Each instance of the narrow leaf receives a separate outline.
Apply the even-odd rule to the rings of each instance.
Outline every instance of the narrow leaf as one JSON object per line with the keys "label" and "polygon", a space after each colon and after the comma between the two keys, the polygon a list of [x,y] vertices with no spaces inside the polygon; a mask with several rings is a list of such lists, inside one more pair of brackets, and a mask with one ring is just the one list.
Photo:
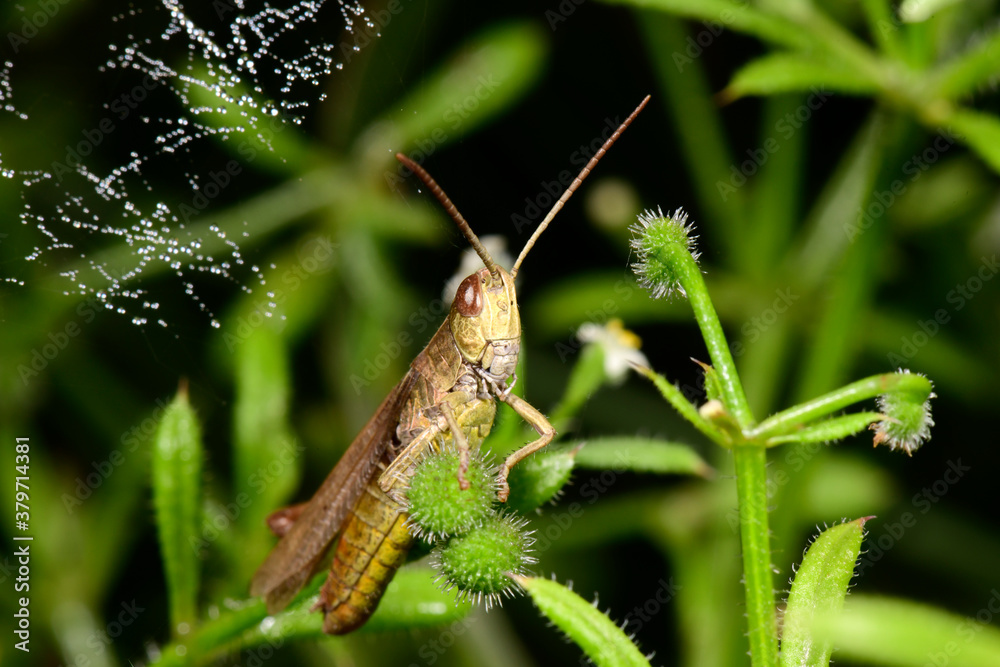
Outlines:
{"label": "narrow leaf", "polygon": [[883,135],[887,130],[887,118],[876,110],[856,135],[840,158],[833,174],[828,180],[809,215],[793,271],[803,290],[810,290],[829,278],[833,267],[842,257],[846,249],[864,230],[858,228],[857,210],[863,207],[873,191],[875,179],[882,160],[882,147]]}
{"label": "narrow leaf", "polygon": [[527,591],[540,611],[581,648],[592,662],[601,667],[649,666],[648,662],[635,645],[608,617],[594,606],[564,586],[552,580],[530,577],[517,577],[516,581]]}
{"label": "narrow leaf", "polygon": [[704,387],[707,400],[714,400],[722,402],[724,397],[722,385],[717,371],[709,364],[697,360],[693,360],[703,369],[704,377]]}
{"label": "narrow leaf", "polygon": [[193,625],[197,619],[197,598],[199,587],[200,566],[196,552],[192,545],[197,539],[200,526],[202,450],[200,428],[195,414],[188,401],[186,386],[182,385],[174,401],[167,407],[155,436],[152,466],[153,499],[156,510],[158,533],[166,577],[171,620],[175,635],[182,624]]}
{"label": "narrow leaf", "polygon": [[852,95],[872,94],[878,90],[878,83],[863,73],[838,63],[825,61],[799,53],[784,53],[768,54],[750,62],[738,70],[720,97],[727,102],[749,95],[772,95],[785,92],[810,91],[817,93],[817,103],[822,104],[834,92]]}
{"label": "narrow leaf", "polygon": [[989,167],[996,173],[1000,173],[1000,120],[996,116],[976,111],[962,109],[955,112],[948,118],[948,123],[958,137],[978,154]]}
{"label": "narrow leaf", "polygon": [[612,4],[624,4],[639,8],[659,10],[685,18],[702,21],[714,27],[722,27],[754,36],[771,43],[796,48],[809,48],[809,36],[794,23],[782,17],[764,12],[749,3],[726,0],[604,0]]}
{"label": "narrow leaf", "polygon": [[263,325],[253,330],[236,350],[236,396],[234,408],[233,495],[244,509],[238,520],[245,534],[253,536],[254,545],[248,545],[247,560],[251,561],[246,567],[254,568],[272,541],[263,529],[265,516],[285,502],[298,485],[301,462],[301,447],[294,437],[288,424],[290,385],[287,352],[282,336],[270,326]]}
{"label": "narrow leaf", "polygon": [[550,420],[557,432],[565,431],[570,420],[576,415],[593,393],[599,389],[605,381],[604,360],[604,352],[601,346],[596,344],[587,344],[580,352],[573,367],[562,398],[556,407],[551,411]]}
{"label": "narrow leaf", "polygon": [[818,636],[836,644],[838,656],[848,660],[872,664],[905,667],[916,665],[947,665],[951,667],[977,667],[1000,664],[1000,632],[990,621],[995,621],[1000,604],[1000,592],[995,588],[983,594],[979,610],[972,612],[971,617],[964,617],[908,600],[852,595],[841,613],[818,616],[815,628]]}
{"label": "narrow leaf", "polygon": [[[195,121],[218,130],[211,134],[240,161],[246,163],[256,162],[256,167],[277,174],[298,174],[309,166],[319,164],[323,154],[311,144],[291,119],[269,114],[266,110],[268,104],[240,83],[220,88],[194,84],[188,86],[189,108],[194,110]],[[189,75],[189,81],[212,81],[214,77],[205,63],[195,63]]]}
{"label": "narrow leaf", "polygon": [[861,412],[830,418],[804,428],[796,432],[768,439],[767,446],[769,447],[787,443],[797,443],[801,444],[816,443],[826,443],[838,441],[867,429],[870,424],[880,421],[884,417],[879,412]]}
{"label": "narrow leaf", "polygon": [[949,99],[954,99],[977,92],[980,88],[989,87],[995,90],[1000,80],[1000,30],[994,28],[990,35],[977,41],[971,48],[939,67],[934,74],[936,78],[935,93]]}
{"label": "narrow leaf", "polygon": [[626,470],[664,474],[687,474],[709,477],[713,474],[712,468],[688,445],[650,438],[621,436],[593,439],[579,443],[584,445],[576,455],[576,462],[579,467],[594,469]]}
{"label": "narrow leaf", "polygon": [[574,459],[577,453],[577,449],[562,449],[536,454],[523,461],[512,469],[508,479],[511,491],[507,506],[518,512],[523,513],[532,511],[556,497],[568,481],[574,467]]}
{"label": "narrow leaf", "polygon": [[636,368],[637,372],[648,378],[660,392],[664,399],[678,411],[680,415],[691,423],[708,438],[715,442],[724,446],[731,446],[726,436],[714,425],[701,416],[697,409],[684,395],[679,388],[672,384],[665,378],[650,369]]}
{"label": "narrow leaf", "polygon": [[834,526],[821,533],[809,548],[795,576],[785,612],[780,656],[782,667],[827,667],[834,645],[828,641],[817,641],[811,633],[811,621],[817,613],[835,612],[842,608],[860,549],[866,517]]}
{"label": "narrow leaf", "polygon": [[[535,24],[525,22],[501,25],[467,43],[443,68],[436,72],[409,96],[393,107],[399,110],[386,118],[391,135],[376,141],[380,151],[384,142],[396,150],[414,146],[418,140],[437,146],[459,138],[514,103],[538,79],[546,53],[546,41]],[[468,99],[477,100],[474,109],[466,109]]]}

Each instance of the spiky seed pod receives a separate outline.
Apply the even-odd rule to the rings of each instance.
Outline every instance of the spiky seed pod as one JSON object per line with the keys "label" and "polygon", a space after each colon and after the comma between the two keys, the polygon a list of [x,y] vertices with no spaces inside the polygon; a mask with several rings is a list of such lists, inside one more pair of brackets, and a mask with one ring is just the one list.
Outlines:
{"label": "spiky seed pod", "polygon": [[629,229],[636,235],[629,244],[637,253],[639,261],[632,265],[642,287],[650,291],[654,299],[675,294],[686,295],[678,268],[679,253],[683,253],[696,261],[699,256],[694,243],[696,237],[693,233],[693,225],[688,224],[688,215],[679,207],[672,216],[665,216],[659,207],[656,212],[649,210],[638,216],[638,221]]}
{"label": "spiky seed pod", "polygon": [[411,532],[417,536],[430,541],[449,536],[463,534],[482,521],[487,515],[496,497],[495,470],[485,462],[480,454],[474,453],[470,458],[469,470],[464,474],[469,483],[469,488],[464,490],[460,488],[458,477],[460,461],[458,453],[450,450],[425,457],[417,467],[406,494],[407,498]]}
{"label": "spiky seed pod", "polygon": [[[895,390],[879,396],[877,402],[881,413],[889,418],[872,425],[872,429],[876,431],[874,442],[876,446],[885,442],[893,450],[900,449],[910,455],[930,438],[930,427],[935,424],[931,416],[930,400],[936,395],[928,391],[920,392],[901,390]],[[901,373],[910,374],[906,369]]]}
{"label": "spiky seed pod", "polygon": [[509,575],[521,576],[526,573],[526,567],[538,561],[530,555],[530,547],[535,541],[524,529],[526,521],[509,514],[490,513],[481,524],[464,535],[453,537],[437,547],[432,555],[432,562],[439,571],[446,591],[454,587],[458,589],[460,599],[470,598],[480,602],[485,601],[487,609],[494,604],[499,603],[502,597],[511,597],[518,588]]}

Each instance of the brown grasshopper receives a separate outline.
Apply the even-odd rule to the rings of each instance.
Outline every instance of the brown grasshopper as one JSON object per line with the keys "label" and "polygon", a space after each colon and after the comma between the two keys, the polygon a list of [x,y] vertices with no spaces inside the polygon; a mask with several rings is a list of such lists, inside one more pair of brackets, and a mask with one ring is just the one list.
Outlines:
{"label": "brown grasshopper", "polygon": [[462,281],[447,317],[400,382],[384,400],[310,501],[277,511],[267,520],[270,527],[281,539],[254,576],[250,594],[264,596],[270,614],[283,609],[315,573],[324,568],[324,556],[339,534],[329,573],[314,609],[324,611],[324,633],[345,634],[365,624],[415,540],[408,528],[405,495],[416,466],[424,455],[453,444],[461,455],[458,483],[464,487],[470,447],[478,447],[491,431],[498,400],[506,403],[536,431],[539,437],[506,457],[497,476],[498,498],[505,502],[509,493],[508,474],[516,463],[550,443],[556,432],[543,413],[513,393],[521,330],[513,277],[537,239],[605,153],[649,101],[648,95],[589,161],[535,230],[509,272],[497,265],[445,193],[422,167],[400,153],[396,158],[416,174],[442,204],[486,266]]}

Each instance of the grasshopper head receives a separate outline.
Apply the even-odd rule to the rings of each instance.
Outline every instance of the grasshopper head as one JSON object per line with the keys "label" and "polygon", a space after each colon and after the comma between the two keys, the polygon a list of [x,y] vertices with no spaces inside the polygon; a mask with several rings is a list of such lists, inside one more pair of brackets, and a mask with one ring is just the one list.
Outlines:
{"label": "grasshopper head", "polygon": [[458,289],[449,314],[449,321],[454,339],[465,360],[479,365],[496,375],[506,378],[514,373],[521,331],[518,307],[513,277],[505,270],[494,263],[492,272],[487,268],[480,269],[463,280]]}
{"label": "grasshopper head", "polygon": [[498,383],[504,382],[514,374],[518,354],[521,329],[514,280],[523,261],[541,234],[605,153],[649,101],[648,95],[642,102],[604,143],[553,206],[532,234],[509,272],[497,265],[450,199],[424,168],[400,152],[396,154],[397,159],[420,178],[442,205],[479,255],[486,267],[467,277],[459,287],[448,318],[454,339],[464,359],[479,366]]}

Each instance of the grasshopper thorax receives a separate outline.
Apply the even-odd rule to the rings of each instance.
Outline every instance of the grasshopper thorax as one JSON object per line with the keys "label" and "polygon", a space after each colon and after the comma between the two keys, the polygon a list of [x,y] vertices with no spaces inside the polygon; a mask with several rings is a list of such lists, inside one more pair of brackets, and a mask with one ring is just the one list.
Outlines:
{"label": "grasshopper thorax", "polygon": [[506,270],[494,264],[494,273],[487,268],[480,269],[463,280],[458,289],[450,311],[448,319],[455,342],[464,359],[481,367],[501,381],[513,374],[517,359],[521,329],[514,280]]}

